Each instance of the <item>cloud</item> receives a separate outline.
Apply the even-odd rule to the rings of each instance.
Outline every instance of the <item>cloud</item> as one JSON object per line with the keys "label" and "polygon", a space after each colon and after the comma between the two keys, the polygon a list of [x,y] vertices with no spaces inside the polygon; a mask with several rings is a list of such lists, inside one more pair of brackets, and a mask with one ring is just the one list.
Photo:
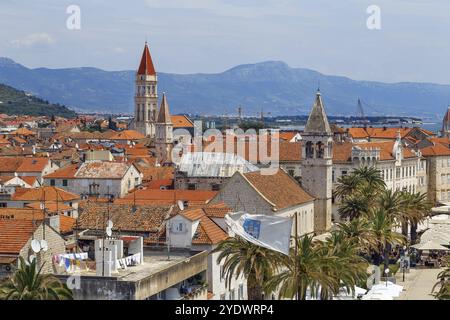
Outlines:
{"label": "cloud", "polygon": [[26,47],[31,47],[37,45],[50,45],[54,43],[56,41],[47,33],[34,33],[26,36],[24,38],[12,40],[11,42],[12,46],[19,48]]}

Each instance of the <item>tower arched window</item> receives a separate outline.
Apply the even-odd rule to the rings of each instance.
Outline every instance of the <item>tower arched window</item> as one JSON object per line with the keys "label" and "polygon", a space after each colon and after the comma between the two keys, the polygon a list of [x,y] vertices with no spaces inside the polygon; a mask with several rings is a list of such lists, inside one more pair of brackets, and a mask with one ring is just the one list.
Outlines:
{"label": "tower arched window", "polygon": [[322,142],[318,142],[316,145],[317,153],[317,158],[324,158],[324,146]]}
{"label": "tower arched window", "polygon": [[306,156],[305,154],[306,158],[313,158],[314,156],[314,152],[313,143],[311,141],[307,141],[309,142],[306,142],[305,150]]}

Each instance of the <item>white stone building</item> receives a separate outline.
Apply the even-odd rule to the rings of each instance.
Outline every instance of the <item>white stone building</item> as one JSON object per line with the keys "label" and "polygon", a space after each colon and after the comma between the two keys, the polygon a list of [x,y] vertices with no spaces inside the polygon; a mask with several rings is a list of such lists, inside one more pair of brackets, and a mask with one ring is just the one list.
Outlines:
{"label": "white stone building", "polygon": [[84,196],[94,196],[105,197],[108,195],[112,195],[117,198],[121,198],[127,194],[129,190],[133,189],[142,183],[142,175],[134,165],[123,162],[93,161],[80,164],[70,165],[44,177],[44,185],[56,186],[77,194]]}

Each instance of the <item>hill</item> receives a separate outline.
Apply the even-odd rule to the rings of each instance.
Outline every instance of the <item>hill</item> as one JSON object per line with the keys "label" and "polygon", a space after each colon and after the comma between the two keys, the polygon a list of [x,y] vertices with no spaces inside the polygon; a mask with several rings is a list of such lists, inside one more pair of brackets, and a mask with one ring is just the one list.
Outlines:
{"label": "hill", "polygon": [[[354,115],[357,111],[357,99],[361,97],[366,115],[417,116],[436,119],[441,117],[450,102],[450,85],[443,85],[428,83],[387,83],[368,81],[357,81],[346,77],[327,75],[308,69],[289,67],[285,62],[270,61],[253,64],[240,65],[221,73],[211,74],[189,74],[185,75],[164,73],[158,73],[159,91],[167,93],[172,113],[211,114],[236,114],[237,105],[243,106],[244,115],[254,115],[262,109],[275,115],[301,115],[309,113],[315,94],[319,82],[328,113],[335,115]],[[52,101],[58,101],[77,110],[125,112],[133,112],[134,81],[135,71],[106,71],[94,68],[80,68],[52,69],[44,68],[30,69],[6,58],[0,58],[0,81]]]}
{"label": "hill", "polygon": [[23,91],[18,90],[6,85],[0,84],[0,113],[4,113],[10,115],[19,115],[50,116],[54,115],[69,118],[75,117],[76,113],[62,105],[49,103],[50,102],[34,96]]}

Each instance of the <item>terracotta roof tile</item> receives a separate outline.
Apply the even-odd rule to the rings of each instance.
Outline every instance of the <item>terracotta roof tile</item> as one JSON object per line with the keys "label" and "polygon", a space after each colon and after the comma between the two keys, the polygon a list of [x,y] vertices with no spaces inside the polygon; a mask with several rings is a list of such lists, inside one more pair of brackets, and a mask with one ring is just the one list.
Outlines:
{"label": "terracotta roof tile", "polygon": [[174,129],[179,128],[193,128],[194,126],[192,122],[187,116],[183,115],[171,115],[171,120]]}
{"label": "terracotta roof tile", "polygon": [[41,201],[45,199],[45,201],[68,201],[80,199],[79,195],[72,193],[56,187],[46,186],[32,189],[28,189],[22,188],[16,189],[16,192],[12,195],[11,200],[16,201]]}
{"label": "terracotta roof tile", "polygon": [[259,172],[253,172],[242,174],[254,187],[260,193],[273,204],[279,210],[287,208],[292,206],[309,202],[315,199],[299,186],[299,184],[285,172],[280,168],[277,173],[272,175],[263,175]]}
{"label": "terracotta roof tile", "polygon": [[31,220],[0,220],[0,254],[19,254],[21,250],[26,244],[39,225],[39,223],[35,223]]}

